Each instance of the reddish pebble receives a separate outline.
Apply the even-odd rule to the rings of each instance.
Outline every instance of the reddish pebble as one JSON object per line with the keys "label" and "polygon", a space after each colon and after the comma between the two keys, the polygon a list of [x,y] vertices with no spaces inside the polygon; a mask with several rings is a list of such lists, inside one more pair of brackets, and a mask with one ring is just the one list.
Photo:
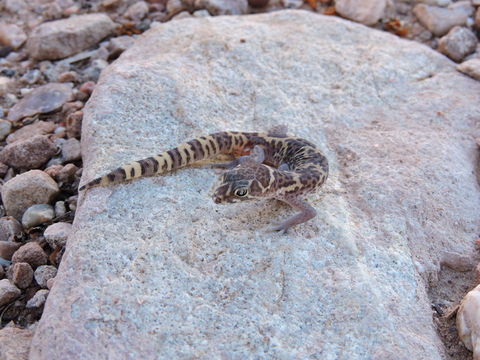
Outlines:
{"label": "reddish pebble", "polygon": [[58,175],[61,171],[63,168],[63,166],[61,165],[51,165],[53,166],[49,166],[46,170],[45,168],[45,173],[46,173],[51,177],[55,179],[56,179]]}
{"label": "reddish pebble", "polygon": [[29,264],[24,262],[15,263],[12,268],[12,280],[13,284],[17,286],[18,288],[23,289],[27,288],[31,283],[33,279],[34,273],[32,268]]}
{"label": "reddish pebble", "polygon": [[76,112],[69,114],[66,119],[66,127],[67,137],[70,138],[80,138],[81,132],[81,128],[83,116],[83,111],[76,111]]}
{"label": "reddish pebble", "polygon": [[26,244],[21,247],[13,254],[12,259],[13,263],[21,262],[25,262],[29,264],[33,268],[37,268],[38,266],[46,264],[48,259],[45,253],[38,243],[34,242],[31,242]]}
{"label": "reddish pebble", "polygon": [[80,86],[79,90],[87,94],[91,94],[93,91],[96,85],[95,82],[91,81],[87,81]]}
{"label": "reddish pebble", "polygon": [[78,74],[74,71],[69,71],[62,73],[59,77],[59,82],[72,82],[77,80],[78,76]]}

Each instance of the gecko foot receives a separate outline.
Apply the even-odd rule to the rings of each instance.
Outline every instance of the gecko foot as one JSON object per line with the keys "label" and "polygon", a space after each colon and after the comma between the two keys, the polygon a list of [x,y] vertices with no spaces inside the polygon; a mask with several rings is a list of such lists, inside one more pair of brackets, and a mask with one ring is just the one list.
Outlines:
{"label": "gecko foot", "polygon": [[271,226],[268,228],[267,229],[268,232],[278,232],[281,234],[286,234],[288,231],[289,227],[286,226],[285,222],[279,224]]}

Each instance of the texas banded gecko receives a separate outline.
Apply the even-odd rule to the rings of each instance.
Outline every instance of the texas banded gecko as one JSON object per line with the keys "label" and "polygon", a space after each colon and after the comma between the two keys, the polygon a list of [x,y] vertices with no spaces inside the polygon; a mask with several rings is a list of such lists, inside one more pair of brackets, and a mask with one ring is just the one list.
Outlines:
{"label": "texas banded gecko", "polygon": [[99,185],[110,185],[141,177],[166,173],[204,159],[213,158],[220,154],[241,156],[230,162],[215,165],[226,169],[213,194],[213,199],[216,204],[230,203],[259,198],[271,198],[280,200],[301,211],[271,229],[284,232],[293,226],[307,221],[316,216],[316,210],[300,197],[306,193],[311,192],[324,183],[328,175],[328,160],[312,143],[300,138],[287,136],[285,127],[279,126],[266,133],[248,132],[220,132],[196,138],[163,153],[124,165],[104,176],[91,181],[81,187],[80,191]]}

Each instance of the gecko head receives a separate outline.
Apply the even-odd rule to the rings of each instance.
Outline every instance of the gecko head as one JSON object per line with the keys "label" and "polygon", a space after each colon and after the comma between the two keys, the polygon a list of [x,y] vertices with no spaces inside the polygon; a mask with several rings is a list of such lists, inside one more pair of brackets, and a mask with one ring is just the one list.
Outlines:
{"label": "gecko head", "polygon": [[226,171],[220,179],[220,183],[215,189],[212,198],[216,204],[233,203],[258,198],[264,195],[265,182],[269,182],[270,176],[270,172],[267,166],[255,163],[243,163],[232,169]]}

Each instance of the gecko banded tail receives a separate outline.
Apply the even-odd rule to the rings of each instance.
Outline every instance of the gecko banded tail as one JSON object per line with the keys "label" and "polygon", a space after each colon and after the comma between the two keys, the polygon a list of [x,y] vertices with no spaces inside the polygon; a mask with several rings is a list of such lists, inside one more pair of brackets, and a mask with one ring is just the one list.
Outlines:
{"label": "gecko banded tail", "polygon": [[235,151],[244,148],[249,142],[247,134],[239,132],[219,132],[191,140],[175,148],[151,157],[129,163],[118,168],[103,176],[93,180],[80,187],[79,192],[97,186],[102,186],[115,184],[138,178],[167,173],[194,163],[201,160],[212,158],[220,154],[230,154]]}

